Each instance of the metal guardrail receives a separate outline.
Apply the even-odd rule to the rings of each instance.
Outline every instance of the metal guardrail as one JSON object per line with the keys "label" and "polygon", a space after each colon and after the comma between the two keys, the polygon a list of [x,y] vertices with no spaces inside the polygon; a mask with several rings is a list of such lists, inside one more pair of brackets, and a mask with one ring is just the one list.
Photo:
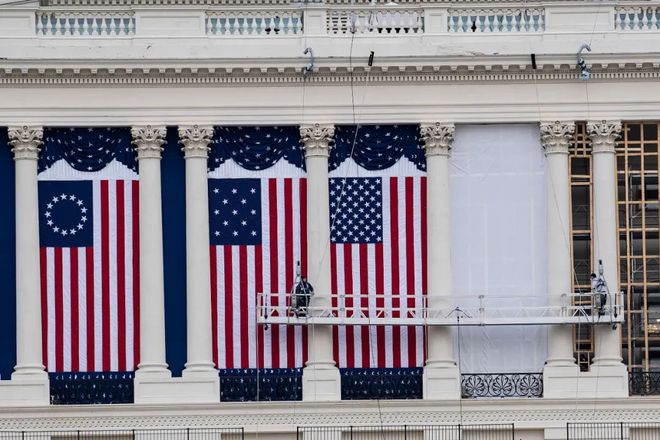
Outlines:
{"label": "metal guardrail", "polygon": [[384,440],[399,440],[422,439],[449,440],[475,439],[484,440],[515,440],[515,430],[513,424],[482,424],[478,425],[399,425],[347,426],[297,426],[297,440]]}
{"label": "metal guardrail", "polygon": [[641,396],[652,395],[660,395],[660,371],[653,371],[651,372],[629,372],[629,391],[630,395],[637,395]]}
{"label": "metal guardrail", "polygon": [[656,440],[660,438],[660,422],[610,422],[606,423],[567,423],[566,432],[566,440]]}
{"label": "metal guardrail", "polygon": [[0,440],[48,440],[56,438],[60,440],[221,440],[244,440],[244,428],[230,427],[222,427],[220,428],[186,428],[164,429],[132,429],[110,430],[64,430],[42,431],[0,431]]}
{"label": "metal guardrail", "polygon": [[70,373],[49,373],[51,405],[100,404],[109,404],[134,403],[134,372],[82,372]]}
{"label": "metal guardrail", "polygon": [[543,373],[494,373],[492,374],[461,374],[461,392],[463,398],[518,398],[522,397],[537,398],[543,396]]}
{"label": "metal guardrail", "polygon": [[355,369],[340,369],[341,379],[341,400],[364,400],[387,399],[423,399],[423,368],[357,368]]}

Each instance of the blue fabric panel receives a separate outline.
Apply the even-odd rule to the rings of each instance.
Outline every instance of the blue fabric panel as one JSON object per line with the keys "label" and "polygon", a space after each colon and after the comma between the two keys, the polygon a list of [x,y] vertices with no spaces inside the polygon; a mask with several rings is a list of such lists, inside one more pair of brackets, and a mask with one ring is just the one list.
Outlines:
{"label": "blue fabric panel", "polygon": [[137,172],[137,162],[131,141],[130,128],[125,127],[111,128],[67,128],[44,128],[44,142],[39,160],[39,173],[45,170],[61,159],[65,159],[70,166],[79,171],[99,171],[114,159]]}
{"label": "blue fabric panel", "polygon": [[39,196],[39,206],[44,208],[45,221],[40,221],[40,247],[93,247],[93,190],[91,181],[40,181],[38,186]]}
{"label": "blue fabric panel", "polygon": [[300,143],[299,130],[297,126],[284,126],[280,127],[274,126],[238,126],[236,127],[215,127],[214,136],[209,162],[209,169],[213,170],[230,158],[246,169],[253,170],[261,170],[269,168],[282,158],[299,168],[304,169],[304,154]]}
{"label": "blue fabric panel", "polygon": [[15,275],[15,196],[14,192],[15,182],[15,173],[13,156],[7,144],[7,128],[0,128],[0,204],[2,211],[0,219],[0,336],[0,376],[3,380],[9,379],[16,362],[16,301],[15,294],[16,290]]}
{"label": "blue fabric panel", "polygon": [[341,381],[341,400],[364,400],[387,399],[422,399],[423,368],[359,368],[357,369],[340,369]]}
{"label": "blue fabric panel", "polygon": [[134,399],[133,372],[109,372],[73,373],[68,372],[64,373],[49,373],[50,385],[50,395],[51,403],[55,405],[108,404],[133,403]]}
{"label": "blue fabric panel", "polygon": [[220,378],[221,402],[268,401],[293,401],[302,400],[302,368],[284,368],[280,369],[224,369],[219,372]]}
{"label": "blue fabric panel", "polygon": [[335,144],[330,153],[329,164],[330,170],[334,170],[350,156],[363,168],[369,170],[381,170],[389,168],[404,156],[413,163],[421,171],[426,171],[426,160],[419,136],[419,129],[417,125],[352,125],[350,126],[336,126],[335,131]]}
{"label": "blue fabric panel", "polygon": [[161,181],[163,221],[165,304],[166,358],[173,375],[179,377],[186,361],[186,270],[185,215],[185,164],[178,140],[176,128],[168,126],[166,141],[162,155],[161,166]]}

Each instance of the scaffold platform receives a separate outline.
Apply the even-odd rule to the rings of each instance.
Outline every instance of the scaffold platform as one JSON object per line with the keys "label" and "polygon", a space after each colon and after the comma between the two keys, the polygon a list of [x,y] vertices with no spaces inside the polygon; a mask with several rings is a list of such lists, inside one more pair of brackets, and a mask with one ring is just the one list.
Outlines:
{"label": "scaffold platform", "polygon": [[624,310],[623,293],[609,293],[604,307],[598,307],[599,294],[589,293],[562,294],[560,305],[541,304],[549,298],[524,296],[489,296],[485,295],[469,296],[433,297],[433,302],[442,306],[429,306],[429,297],[420,295],[336,295],[312,297],[309,307],[294,308],[296,295],[289,293],[262,293],[257,296],[257,320],[258,324],[285,325],[329,325],[352,326],[368,325],[381,326],[492,326],[582,324],[591,325],[605,324],[612,325],[624,322]]}

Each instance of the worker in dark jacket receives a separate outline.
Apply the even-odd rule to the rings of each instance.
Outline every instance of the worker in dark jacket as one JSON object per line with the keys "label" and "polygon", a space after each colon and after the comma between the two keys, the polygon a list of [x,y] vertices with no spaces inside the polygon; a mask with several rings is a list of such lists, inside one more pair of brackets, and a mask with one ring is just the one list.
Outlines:
{"label": "worker in dark jacket", "polygon": [[294,310],[297,317],[306,317],[309,304],[314,292],[313,288],[310,283],[308,283],[305,277],[301,277],[300,282],[296,285],[295,289],[294,302]]}

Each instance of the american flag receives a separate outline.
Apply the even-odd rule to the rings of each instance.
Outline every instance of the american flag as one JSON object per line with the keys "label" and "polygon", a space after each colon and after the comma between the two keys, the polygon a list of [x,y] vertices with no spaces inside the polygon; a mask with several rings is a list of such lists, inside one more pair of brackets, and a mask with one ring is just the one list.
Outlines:
{"label": "american flag", "polygon": [[[359,308],[366,313],[373,313],[376,306],[412,308],[421,307],[426,288],[426,177],[348,177],[330,179],[331,247],[330,251],[332,291],[338,294],[334,305]],[[340,368],[393,368],[422,366],[425,358],[424,332],[422,327],[378,326],[339,326],[334,328],[334,357]],[[401,300],[400,295],[415,295],[407,300]],[[376,299],[375,294],[385,295]]]}
{"label": "american flag", "polygon": [[60,181],[40,180],[39,185],[39,207],[43,350],[47,368],[49,372],[78,371],[129,371],[135,369],[139,356],[138,180],[92,180]]}
{"label": "american flag", "polygon": [[291,291],[295,278],[297,260],[301,262],[302,273],[306,273],[306,180],[301,178],[233,178],[229,179],[209,179],[209,195],[213,347],[214,360],[219,369],[242,368],[287,368],[302,367],[307,358],[307,331],[300,326],[256,326],[256,295],[261,292],[278,293],[282,296],[272,298],[271,304],[285,303],[284,293]]}

